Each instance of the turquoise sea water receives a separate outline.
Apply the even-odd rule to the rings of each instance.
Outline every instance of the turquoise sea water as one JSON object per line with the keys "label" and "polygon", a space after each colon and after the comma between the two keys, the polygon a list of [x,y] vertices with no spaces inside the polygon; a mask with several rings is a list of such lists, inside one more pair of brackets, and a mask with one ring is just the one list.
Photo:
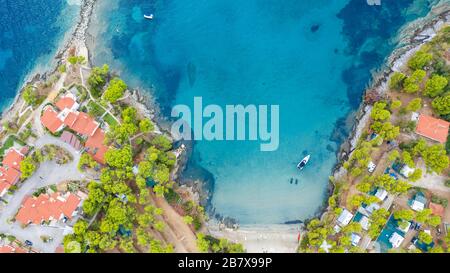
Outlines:
{"label": "turquoise sea water", "polygon": [[[324,202],[329,176],[336,161],[336,151],[350,125],[344,122],[346,116],[359,105],[361,95],[371,76],[371,70],[379,67],[395,46],[395,37],[399,29],[408,22],[426,14],[432,1],[382,0],[382,6],[369,6],[364,0],[286,0],[282,1],[266,0],[229,1],[225,0],[198,1],[176,0],[153,1],[133,0],[117,0],[99,5],[91,32],[95,35],[94,64],[110,63],[133,86],[151,89],[166,116],[175,103],[192,104],[194,96],[202,96],[205,104],[280,104],[280,146],[276,152],[260,152],[258,142],[212,142],[200,141],[196,143],[193,156],[184,175],[184,179],[194,179],[199,167],[205,169],[214,180],[214,193],[210,203],[216,213],[237,219],[241,224],[270,224],[302,219],[312,216]],[[301,174],[295,169],[296,164],[307,152],[312,155],[310,163]],[[143,14],[155,13],[154,21],[143,20]],[[292,177],[298,179],[298,185],[288,183]]]}
{"label": "turquoise sea water", "polygon": [[78,1],[74,0],[67,1],[51,0],[46,1],[38,0],[0,0],[0,112],[9,105],[16,95],[17,91],[22,85],[24,80],[28,73],[38,67],[44,69],[50,68],[51,62],[57,51],[59,44],[66,33],[75,23],[80,7]]}

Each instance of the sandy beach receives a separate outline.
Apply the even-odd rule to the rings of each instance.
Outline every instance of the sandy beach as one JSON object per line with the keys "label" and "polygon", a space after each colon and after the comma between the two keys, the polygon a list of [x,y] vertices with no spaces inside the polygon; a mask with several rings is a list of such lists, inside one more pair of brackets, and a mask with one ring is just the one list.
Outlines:
{"label": "sandy beach", "polygon": [[234,242],[242,243],[248,253],[295,253],[298,246],[298,238],[300,230],[299,225],[256,225],[242,226],[235,230],[227,228],[219,228],[219,225],[210,222],[206,225],[211,235],[219,237],[224,237]]}

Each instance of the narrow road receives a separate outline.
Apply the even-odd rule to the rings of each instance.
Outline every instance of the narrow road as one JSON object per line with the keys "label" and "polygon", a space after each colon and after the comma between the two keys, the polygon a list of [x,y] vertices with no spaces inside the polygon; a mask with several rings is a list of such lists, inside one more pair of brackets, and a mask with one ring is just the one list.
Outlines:
{"label": "narrow road", "polygon": [[166,223],[169,227],[174,233],[176,237],[175,243],[181,243],[186,252],[193,253],[198,253],[199,251],[197,247],[196,240],[196,236],[194,233],[184,221],[182,217],[172,208],[164,198],[156,197],[152,192],[151,196],[157,207],[163,209],[163,217]]}
{"label": "narrow road", "polygon": [[[43,135],[35,144],[36,148],[41,148],[45,145],[49,144],[53,144],[64,148],[71,153],[73,157],[73,161],[63,165],[59,165],[54,162],[46,162],[42,163],[36,172],[20,186],[18,190],[12,195],[5,195],[4,198],[8,203],[0,203],[0,233],[6,233],[16,236],[20,241],[28,240],[32,241],[36,249],[43,252],[54,252],[55,248],[62,242],[63,236],[63,230],[64,226],[51,227],[47,226],[40,226],[32,225],[22,229],[19,223],[11,223],[9,220],[13,218],[19,209],[25,197],[33,193],[39,188],[63,182],[69,180],[78,180],[87,179],[86,175],[79,172],[77,166],[80,156],[79,152],[59,139],[48,135]],[[40,237],[42,235],[51,236],[54,240],[49,243],[43,243]]]}

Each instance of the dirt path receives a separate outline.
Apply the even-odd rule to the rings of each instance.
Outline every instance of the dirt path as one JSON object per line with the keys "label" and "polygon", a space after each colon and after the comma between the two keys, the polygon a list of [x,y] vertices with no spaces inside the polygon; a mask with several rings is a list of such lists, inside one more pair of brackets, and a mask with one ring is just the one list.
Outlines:
{"label": "dirt path", "polygon": [[168,240],[174,245],[176,252],[181,251],[181,252],[198,253],[199,251],[197,247],[196,240],[196,236],[192,230],[190,229],[188,225],[184,223],[183,219],[167,202],[164,198],[157,197],[151,192],[151,196],[156,206],[164,210],[162,217],[167,225],[166,229],[164,233],[165,237],[169,237]]}

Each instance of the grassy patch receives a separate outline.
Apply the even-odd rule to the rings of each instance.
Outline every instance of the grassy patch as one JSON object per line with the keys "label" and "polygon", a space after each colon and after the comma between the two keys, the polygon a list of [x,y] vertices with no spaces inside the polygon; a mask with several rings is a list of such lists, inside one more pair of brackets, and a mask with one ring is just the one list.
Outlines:
{"label": "grassy patch", "polygon": [[105,118],[103,118],[105,122],[109,124],[109,126],[114,126],[118,124],[118,123],[108,112],[108,114],[103,117]]}
{"label": "grassy patch", "polygon": [[6,150],[7,150],[13,146],[15,141],[15,137],[11,135],[11,136],[8,137],[4,143],[4,144],[0,149],[0,156],[3,156]]}
{"label": "grassy patch", "polygon": [[93,101],[89,101],[88,106],[88,108],[89,114],[95,117],[99,117],[103,115],[105,112],[105,110],[100,105]]}

